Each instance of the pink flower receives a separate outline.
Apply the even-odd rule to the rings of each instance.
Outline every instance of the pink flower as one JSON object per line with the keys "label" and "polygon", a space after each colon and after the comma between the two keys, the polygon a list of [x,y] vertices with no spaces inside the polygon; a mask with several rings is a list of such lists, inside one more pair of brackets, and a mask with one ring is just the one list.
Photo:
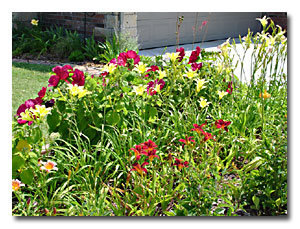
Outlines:
{"label": "pink flower", "polygon": [[202,26],[204,26],[209,22],[207,21],[203,21],[202,24]]}
{"label": "pink flower", "polygon": [[226,91],[228,94],[232,94],[233,89],[232,84],[232,80],[230,83],[229,81],[228,88]]}
{"label": "pink flower", "polygon": [[52,170],[56,170],[57,172],[58,168],[55,166],[58,165],[54,162],[49,160],[46,162],[42,162],[42,161],[40,162],[43,166],[39,169],[44,170],[47,172],[50,172]]}

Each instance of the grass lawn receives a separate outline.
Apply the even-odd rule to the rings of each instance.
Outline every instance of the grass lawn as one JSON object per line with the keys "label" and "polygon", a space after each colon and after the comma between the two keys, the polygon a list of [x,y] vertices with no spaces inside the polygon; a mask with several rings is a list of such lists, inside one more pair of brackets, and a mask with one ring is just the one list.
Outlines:
{"label": "grass lawn", "polygon": [[55,66],[47,65],[43,65],[23,63],[17,63],[13,62],[12,65],[12,115],[14,116],[19,106],[27,100],[36,98],[39,91],[43,86],[46,87],[50,75],[51,69]]}

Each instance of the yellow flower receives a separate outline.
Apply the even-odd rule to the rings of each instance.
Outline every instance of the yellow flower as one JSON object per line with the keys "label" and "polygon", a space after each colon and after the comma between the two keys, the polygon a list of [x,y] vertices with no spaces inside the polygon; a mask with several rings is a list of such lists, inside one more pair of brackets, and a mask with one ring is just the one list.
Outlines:
{"label": "yellow flower", "polygon": [[22,150],[26,151],[30,151],[31,147],[26,140],[19,140],[18,145],[17,143],[16,149],[19,151],[24,151]]}
{"label": "yellow flower", "polygon": [[266,18],[266,16],[264,16],[264,17],[260,19],[261,18],[256,18],[257,21],[258,19],[264,28],[268,23],[268,21],[267,20],[271,18]]}
{"label": "yellow flower", "polygon": [[191,79],[192,78],[193,78],[197,75],[196,71],[197,72],[197,70],[195,71],[191,71],[185,72],[187,73],[183,75]]}
{"label": "yellow flower", "polygon": [[145,67],[147,66],[141,62],[139,62],[139,64],[132,70],[134,70],[140,73],[141,74],[145,73],[149,68]]}
{"label": "yellow flower", "polygon": [[219,99],[222,99],[226,94],[227,96],[228,92],[220,91],[218,91]]}
{"label": "yellow flower", "polygon": [[40,118],[41,119],[45,117],[51,110],[53,108],[46,108],[45,105],[39,106],[41,105],[36,105],[34,109],[32,108],[30,108],[30,110],[34,115],[36,118]]}
{"label": "yellow flower", "polygon": [[203,88],[205,88],[205,86],[202,86],[208,81],[206,81],[203,79],[197,79],[197,83],[196,92],[201,92],[199,91]]}
{"label": "yellow flower", "polygon": [[28,121],[33,121],[34,119],[32,112],[28,109],[26,109],[25,112],[21,112],[20,114],[21,118],[20,119]]}
{"label": "yellow flower", "polygon": [[110,74],[114,72],[117,67],[115,64],[111,63],[106,65],[101,69],[103,72],[107,72],[110,73]]}
{"label": "yellow flower", "polygon": [[70,84],[68,85],[69,93],[73,96],[77,96],[78,94],[78,98],[80,98],[88,94],[91,94],[91,92],[90,92],[86,90],[85,90],[83,86],[79,86]]}
{"label": "yellow flower", "polygon": [[202,98],[200,98],[200,107],[203,108],[209,105],[211,103],[206,101],[208,100]]}
{"label": "yellow flower", "polygon": [[175,62],[178,57],[180,53],[178,52],[174,53],[166,53],[166,54],[170,59],[172,62]]}
{"label": "yellow flower", "polygon": [[156,87],[155,85],[154,89],[158,94],[160,91],[160,84],[156,84]]}
{"label": "yellow flower", "polygon": [[134,92],[138,95],[142,96],[144,92],[147,87],[147,85],[140,85],[138,86],[133,86],[133,92]]}
{"label": "yellow flower", "polygon": [[18,191],[19,190],[21,186],[25,186],[25,184],[21,183],[22,182],[17,179],[13,179],[12,182],[12,191]]}
{"label": "yellow flower", "polygon": [[[267,90],[265,90],[263,96],[264,99],[270,98],[271,96],[271,94],[267,93]],[[261,92],[259,95],[260,99],[261,97]]]}
{"label": "yellow flower", "polygon": [[37,26],[39,21],[39,20],[32,19],[31,22],[32,25]]}
{"label": "yellow flower", "polygon": [[159,74],[159,79],[161,79],[165,77],[166,77],[166,72],[164,71],[159,70],[158,72]]}

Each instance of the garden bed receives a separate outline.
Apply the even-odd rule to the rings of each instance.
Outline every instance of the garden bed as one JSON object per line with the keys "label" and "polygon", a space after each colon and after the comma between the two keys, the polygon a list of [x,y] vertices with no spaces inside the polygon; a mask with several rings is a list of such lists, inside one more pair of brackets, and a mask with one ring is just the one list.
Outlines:
{"label": "garden bed", "polygon": [[[183,48],[178,48],[176,52],[152,58],[138,55],[134,50],[128,50],[120,53],[101,68],[99,74],[91,74],[68,64],[54,67],[45,85],[37,91],[36,95],[19,106],[13,125],[12,159],[13,177],[13,215],[82,216],[222,216],[287,215],[287,78],[282,63],[286,61],[287,41],[282,30],[267,19],[262,18],[263,32],[254,35],[250,32],[240,41],[245,54],[253,45],[251,66],[243,65],[243,58],[236,58],[242,62],[236,63],[231,55],[236,49],[235,41],[228,40],[220,46],[220,52],[206,52],[197,46],[188,57]],[[243,83],[235,72],[237,65],[242,69],[250,67],[251,76],[249,81]],[[273,34],[266,33],[270,29],[274,30]]]}

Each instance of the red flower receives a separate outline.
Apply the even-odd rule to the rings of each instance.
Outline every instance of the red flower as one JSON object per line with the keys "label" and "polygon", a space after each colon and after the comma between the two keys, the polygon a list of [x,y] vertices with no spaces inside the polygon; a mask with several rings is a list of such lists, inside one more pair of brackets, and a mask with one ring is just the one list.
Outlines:
{"label": "red flower", "polygon": [[162,90],[164,88],[165,84],[164,80],[163,79],[157,80],[157,79],[154,81],[150,81],[148,84],[147,91],[148,95],[153,95],[157,93],[154,89],[156,86],[156,85],[160,85],[160,90]]}
{"label": "red flower", "polygon": [[142,151],[142,149],[141,145],[137,145],[133,148],[130,148],[130,150],[132,150],[135,154],[136,159],[137,161],[140,160],[141,155]]}
{"label": "red flower", "polygon": [[191,66],[191,67],[193,71],[200,70],[201,69],[203,64],[201,63],[197,64],[196,62],[193,62]]}
{"label": "red flower", "polygon": [[147,151],[151,151],[156,148],[157,148],[157,146],[153,141],[149,139],[149,140],[141,144],[143,150],[144,149],[147,153]]}
{"label": "red flower", "polygon": [[232,123],[229,121],[223,121],[221,118],[220,120],[216,120],[215,123],[216,128],[223,129],[227,132],[228,132],[228,130],[227,126],[228,126]]}
{"label": "red flower", "polygon": [[76,85],[75,84],[79,86],[84,86],[85,82],[85,80],[84,73],[81,71],[77,69],[75,69],[74,74],[72,76],[73,82],[72,80],[72,85]]}
{"label": "red flower", "polygon": [[56,87],[58,84],[60,80],[60,77],[57,75],[53,75],[49,78],[48,83],[49,81],[48,87]]}
{"label": "red flower", "polygon": [[147,174],[147,170],[148,169],[144,168],[144,166],[150,164],[147,162],[145,162],[141,165],[137,163],[134,163],[132,166],[134,167],[129,171],[137,171],[142,177],[143,172]]}
{"label": "red flower", "polygon": [[212,139],[216,141],[213,137],[214,137],[211,133],[205,132],[204,132],[204,142],[208,141],[208,140]]}
{"label": "red flower", "polygon": [[148,149],[145,154],[145,152],[141,152],[147,156],[149,157],[145,160],[148,160],[148,158],[151,162],[155,157],[158,158],[160,157],[157,155],[156,154],[157,150],[155,149],[150,150]]}
{"label": "red flower", "polygon": [[232,94],[233,89],[232,86],[232,82],[229,82],[228,87],[229,88],[225,91],[229,94]]}
{"label": "red flower", "polygon": [[184,167],[188,167],[188,163],[190,162],[184,161],[183,163],[183,159],[181,159],[175,158],[175,164],[174,162],[173,166],[178,166],[179,171],[180,170]]}
{"label": "red flower", "polygon": [[[154,65],[153,65],[149,67],[151,68],[146,71],[147,72],[154,72],[159,70],[158,66]],[[146,76],[145,74],[145,77],[149,77],[148,73]]]}
{"label": "red flower", "polygon": [[179,141],[183,143],[182,147],[184,148],[184,145],[190,146],[194,145],[191,143],[194,142],[194,143],[196,142],[192,139],[193,137],[192,136],[188,137],[186,134],[185,139],[179,139]]}
{"label": "red flower", "polygon": [[189,62],[189,64],[192,63],[196,62],[196,61],[198,58],[201,50],[199,46],[197,46],[195,51],[192,51],[191,55],[190,56],[188,64]]}
{"label": "red flower", "polygon": [[199,135],[200,133],[204,134],[206,132],[202,129],[203,127],[204,126],[208,123],[206,122],[200,125],[200,126],[196,124],[193,124],[194,128],[191,129],[191,131],[196,131]]}
{"label": "red flower", "polygon": [[179,52],[179,54],[178,58],[177,58],[179,62],[181,62],[185,55],[185,51],[183,47],[179,48],[178,49],[177,47],[176,52]]}
{"label": "red flower", "polygon": [[47,88],[46,87],[42,87],[42,88],[38,93],[39,98],[43,98],[45,96]]}
{"label": "red flower", "polygon": [[[140,59],[139,55],[134,51],[133,50],[129,50],[129,51],[121,53],[119,55],[117,59],[117,64],[121,66],[126,66],[128,58],[129,59],[133,59],[134,65],[139,63]],[[116,61],[113,58],[110,62],[112,63]]]}

